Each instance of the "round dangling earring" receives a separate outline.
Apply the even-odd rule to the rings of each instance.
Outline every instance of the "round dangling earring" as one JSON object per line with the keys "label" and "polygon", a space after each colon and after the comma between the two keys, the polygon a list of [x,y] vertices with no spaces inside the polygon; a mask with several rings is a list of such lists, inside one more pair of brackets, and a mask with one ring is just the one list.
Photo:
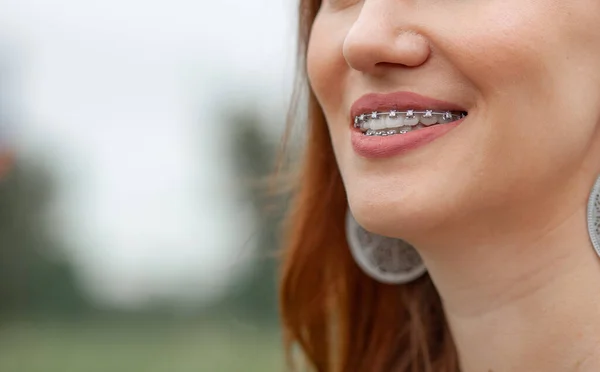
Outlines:
{"label": "round dangling earring", "polygon": [[594,249],[600,257],[600,175],[596,180],[591,192],[589,196],[587,208],[587,217],[588,233]]}
{"label": "round dangling earring", "polygon": [[360,226],[348,208],[346,219],[346,232],[348,244],[352,255],[357,264],[367,275],[380,282],[388,284],[404,284],[416,280],[426,272],[426,268],[419,254],[414,247],[402,240],[383,236],[372,233]]}

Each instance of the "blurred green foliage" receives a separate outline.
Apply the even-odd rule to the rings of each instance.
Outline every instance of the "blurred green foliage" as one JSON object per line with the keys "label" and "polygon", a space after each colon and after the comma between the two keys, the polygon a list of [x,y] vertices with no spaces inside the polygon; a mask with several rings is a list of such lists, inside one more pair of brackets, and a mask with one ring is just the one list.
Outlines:
{"label": "blurred green foliage", "polygon": [[5,372],[236,372],[268,372],[283,371],[279,338],[275,332],[251,332],[221,323],[182,323],[178,325],[156,323],[140,324],[109,322],[68,323],[35,325],[16,324],[3,328],[0,339],[0,371]]}
{"label": "blurred green foliage", "polygon": [[243,249],[255,249],[255,260],[247,277],[232,286],[222,302],[215,309],[229,314],[236,319],[262,325],[274,325],[278,321],[276,296],[277,286],[277,262],[276,257],[279,246],[280,230],[286,203],[286,196],[276,191],[272,183],[272,177],[276,162],[278,144],[260,120],[260,116],[250,108],[234,112],[230,116],[229,123],[233,164],[234,171],[239,181],[239,188],[242,195],[242,202],[251,204],[256,228],[256,232]]}
{"label": "blurred green foliage", "polygon": [[165,304],[134,311],[98,308],[79,287],[75,271],[58,236],[53,233],[47,210],[54,200],[55,184],[51,167],[38,159],[19,157],[6,178],[0,180],[0,372],[127,372],[138,371],[151,372],[224,371],[283,371],[277,317],[276,284],[277,262],[274,255],[279,244],[278,233],[286,199],[282,196],[270,197],[266,191],[264,179],[272,172],[275,158],[276,142],[265,130],[258,116],[247,110],[233,112],[226,124],[231,130],[229,145],[231,150],[230,165],[237,177],[242,203],[252,210],[256,231],[243,249],[256,249],[251,270],[231,286],[220,302],[191,313],[177,314],[178,307]]}
{"label": "blurred green foliage", "polygon": [[68,260],[64,259],[64,249],[48,229],[47,212],[54,190],[54,184],[49,168],[24,157],[17,157],[13,167],[4,179],[0,180],[0,323],[4,319],[16,317],[62,317],[71,318],[89,310],[89,305],[85,297],[78,287],[73,269]]}

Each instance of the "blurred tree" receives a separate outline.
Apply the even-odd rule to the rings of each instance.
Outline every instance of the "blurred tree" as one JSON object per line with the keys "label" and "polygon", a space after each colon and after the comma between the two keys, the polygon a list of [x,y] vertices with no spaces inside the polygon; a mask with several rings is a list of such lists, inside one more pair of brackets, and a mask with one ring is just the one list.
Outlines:
{"label": "blurred tree", "polygon": [[[267,132],[261,122],[259,116],[250,109],[234,111],[226,125],[231,129],[233,166],[243,200],[251,205],[257,233],[250,238],[256,247],[256,256],[249,273],[233,286],[218,308],[223,309],[236,319],[255,324],[276,324],[278,315],[276,289],[277,263],[275,254],[279,246],[279,236],[280,222],[283,216],[285,201],[285,196],[276,196],[269,192],[268,180],[274,169],[277,152],[276,138]],[[252,249],[249,245],[243,249]]]}
{"label": "blurred tree", "polygon": [[13,161],[13,154],[11,149],[8,149],[0,143],[0,182],[9,171],[12,165]]}
{"label": "blurred tree", "polygon": [[55,317],[60,315],[71,316],[80,313],[89,307],[87,302],[77,287],[72,266],[60,256],[61,250],[58,241],[50,234],[44,221],[48,205],[52,200],[54,186],[48,168],[25,158],[17,158],[11,169],[0,181],[0,317],[4,318],[16,316],[34,316]]}
{"label": "blurred tree", "polygon": [[46,211],[54,193],[53,184],[49,168],[30,158],[17,156],[12,145],[13,131],[17,128],[20,115],[20,58],[21,54],[18,47],[0,42],[0,295],[0,317],[42,315],[47,316],[79,312],[88,305],[76,287],[72,268],[67,261],[59,258],[59,244],[47,230],[44,220]]}

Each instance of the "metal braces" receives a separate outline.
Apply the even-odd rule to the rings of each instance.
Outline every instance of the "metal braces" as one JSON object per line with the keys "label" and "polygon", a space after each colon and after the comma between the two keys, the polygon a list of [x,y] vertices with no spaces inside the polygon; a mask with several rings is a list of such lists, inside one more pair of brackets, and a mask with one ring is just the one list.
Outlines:
{"label": "metal braces", "polygon": [[361,123],[370,120],[376,120],[382,117],[397,118],[403,115],[405,119],[413,119],[416,115],[420,115],[424,118],[430,118],[434,116],[440,116],[444,120],[451,121],[458,120],[468,115],[465,112],[455,113],[448,111],[443,112],[430,110],[419,111],[415,110],[408,110],[404,111],[390,110],[391,111],[381,112],[374,111],[369,114],[362,114],[354,117],[354,123],[355,127],[359,127]]}

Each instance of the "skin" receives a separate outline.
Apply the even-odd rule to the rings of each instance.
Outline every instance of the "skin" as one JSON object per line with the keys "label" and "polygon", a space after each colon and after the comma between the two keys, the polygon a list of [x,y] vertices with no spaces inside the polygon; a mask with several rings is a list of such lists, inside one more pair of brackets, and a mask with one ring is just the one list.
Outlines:
{"label": "skin", "polygon": [[[407,240],[419,250],[440,293],[456,341],[464,372],[494,371],[600,371],[600,262],[589,241],[586,228],[586,201],[600,169],[600,23],[600,2],[593,0],[362,0],[324,0],[312,30],[307,57],[309,81],[326,117],[334,151],[348,195],[349,205],[357,221],[372,232]],[[356,155],[350,142],[350,105],[364,94],[409,91],[462,105],[470,114],[462,124],[431,143],[398,156],[373,160]]]}

